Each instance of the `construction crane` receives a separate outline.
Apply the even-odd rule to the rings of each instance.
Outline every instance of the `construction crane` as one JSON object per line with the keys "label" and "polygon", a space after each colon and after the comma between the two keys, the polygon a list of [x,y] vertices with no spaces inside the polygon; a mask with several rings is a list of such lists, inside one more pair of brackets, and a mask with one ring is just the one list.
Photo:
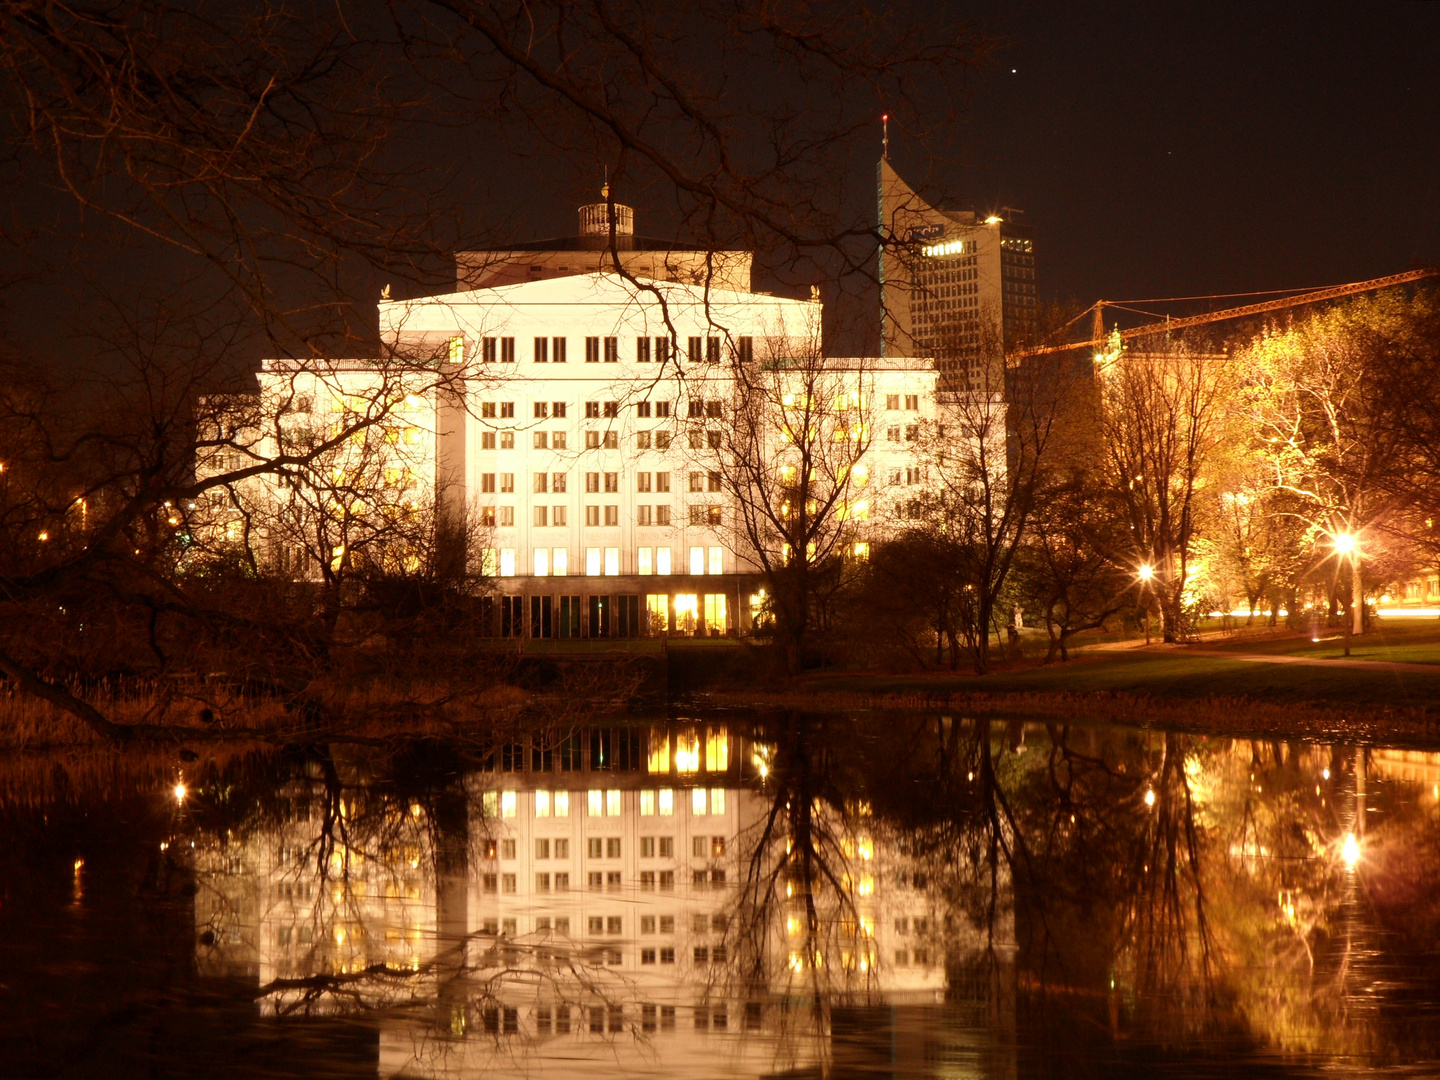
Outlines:
{"label": "construction crane", "polygon": [[1018,358],[1064,352],[1088,347],[1101,348],[1117,333],[1122,342],[1215,322],[1261,314],[1304,304],[1313,303],[1409,283],[1440,275],[1440,268],[1430,267],[1365,281],[1315,289],[1291,296],[1203,314],[1165,320],[1128,329],[1112,331],[1108,337],[1104,329],[1104,310],[1107,306],[1124,307],[1120,302],[1098,301],[1088,310],[1094,313],[1092,337],[1089,341],[1026,348],[1010,354],[1012,358]]}

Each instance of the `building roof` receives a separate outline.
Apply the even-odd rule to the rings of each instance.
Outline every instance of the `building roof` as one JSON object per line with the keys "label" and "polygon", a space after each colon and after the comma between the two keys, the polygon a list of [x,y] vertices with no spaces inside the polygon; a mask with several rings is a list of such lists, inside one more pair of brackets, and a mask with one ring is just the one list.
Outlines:
{"label": "building roof", "polygon": [[476,304],[535,305],[571,304],[601,305],[626,304],[659,299],[667,303],[727,305],[763,304],[800,305],[819,304],[815,299],[796,300],[751,292],[633,275],[634,279],[613,271],[596,271],[407,299],[381,300],[379,306],[383,318],[388,313],[432,305]]}

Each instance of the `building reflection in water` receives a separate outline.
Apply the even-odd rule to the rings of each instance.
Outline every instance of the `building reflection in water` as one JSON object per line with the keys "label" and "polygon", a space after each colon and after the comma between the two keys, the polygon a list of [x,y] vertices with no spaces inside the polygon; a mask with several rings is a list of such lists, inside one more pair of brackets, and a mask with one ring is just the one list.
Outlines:
{"label": "building reflection in water", "polygon": [[1388,1062],[1440,1054],[1440,1027],[1393,1020],[1439,1001],[1434,947],[1440,916],[1415,898],[1433,894],[1440,859],[1440,754],[925,716],[860,720],[791,716],[546,733],[451,760],[426,783],[402,787],[407,768],[363,759],[314,761],[278,789],[278,807],[261,819],[228,818],[194,832],[201,970],[250,978],[267,1013],[369,1012],[377,1018],[381,1075],[428,1076],[534,1073],[749,1075],[877,1069],[893,1074],[1015,1076],[1020,1068],[1063,1074],[1073,1063],[1221,1045]]}
{"label": "building reflection in water", "polygon": [[[757,1075],[817,1068],[865,1054],[877,1038],[889,1044],[911,1010],[945,1000],[948,968],[995,952],[993,936],[945,909],[923,865],[900,852],[861,801],[832,803],[789,786],[775,746],[743,737],[720,723],[651,728],[605,728],[502,746],[436,794],[407,803],[332,768],[289,783],[281,792],[278,826],[196,840],[197,915],[202,971],[256,979],[263,1011],[278,1014],[381,1010],[380,1076],[558,1074]],[[1012,950],[1013,927],[1000,927],[1000,951]],[[924,1040],[904,1044],[923,1056]]]}

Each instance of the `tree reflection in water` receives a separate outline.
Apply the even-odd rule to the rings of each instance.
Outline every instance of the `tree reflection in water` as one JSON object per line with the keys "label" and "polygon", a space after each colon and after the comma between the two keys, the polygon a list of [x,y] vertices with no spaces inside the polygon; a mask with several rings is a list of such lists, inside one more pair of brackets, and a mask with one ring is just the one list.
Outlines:
{"label": "tree reflection in water", "polygon": [[[585,1066],[670,1072],[847,1071],[867,1061],[905,1008],[926,1009],[915,1070],[958,1022],[984,1033],[969,1053],[983,1075],[1079,1074],[1136,1056],[1281,1052],[1382,1061],[1436,1056],[1433,868],[1440,843],[1433,798],[1349,748],[1240,742],[1186,735],[917,715],[853,718],[786,713],[652,726],[626,767],[555,769],[527,742],[504,767],[491,751],[431,747],[395,754],[308,755],[201,778],[174,840],[194,839],[200,962],[207,971],[251,973],[265,1009],[278,1013],[372,1010],[382,1017],[381,1072],[420,1075]],[[692,768],[683,747],[727,741],[725,755]],[[561,823],[550,792],[567,790],[573,818]],[[1340,856],[1345,834],[1359,834],[1357,866]],[[563,832],[575,850],[550,845]]]}

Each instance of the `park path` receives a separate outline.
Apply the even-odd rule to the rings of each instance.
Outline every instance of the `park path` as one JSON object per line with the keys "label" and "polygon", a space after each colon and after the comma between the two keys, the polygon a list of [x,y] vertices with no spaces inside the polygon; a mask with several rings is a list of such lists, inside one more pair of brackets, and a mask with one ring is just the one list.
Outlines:
{"label": "park path", "polygon": [[1440,674],[1440,665],[1408,662],[1371,660],[1348,658],[1330,658],[1234,652],[1224,649],[1184,649],[1186,655],[1196,655],[1254,663],[1291,664],[1402,673],[1419,673]]}

